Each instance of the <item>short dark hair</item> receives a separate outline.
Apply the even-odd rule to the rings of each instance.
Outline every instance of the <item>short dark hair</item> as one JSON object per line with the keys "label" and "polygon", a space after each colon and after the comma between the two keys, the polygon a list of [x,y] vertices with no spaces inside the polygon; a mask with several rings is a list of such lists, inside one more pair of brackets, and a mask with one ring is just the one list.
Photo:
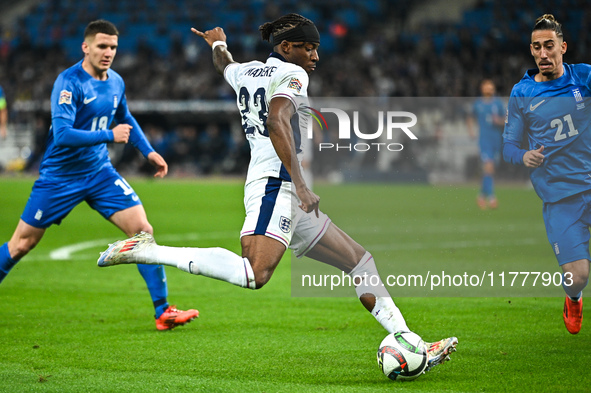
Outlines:
{"label": "short dark hair", "polygon": [[266,41],[271,41],[271,34],[276,35],[285,32],[294,28],[298,26],[311,25],[315,24],[311,20],[304,17],[298,14],[290,13],[279,18],[272,22],[265,23],[258,28],[261,33],[262,39]]}
{"label": "short dark hair", "polygon": [[114,24],[108,21],[101,19],[90,22],[85,29],[84,34],[84,40],[88,37],[94,37],[96,34],[101,33],[109,35],[114,35],[119,36],[119,32]]}
{"label": "short dark hair", "polygon": [[540,17],[536,19],[532,32],[538,30],[550,30],[555,32],[557,37],[564,39],[562,30],[561,25],[555,18],[552,14],[545,14]]}

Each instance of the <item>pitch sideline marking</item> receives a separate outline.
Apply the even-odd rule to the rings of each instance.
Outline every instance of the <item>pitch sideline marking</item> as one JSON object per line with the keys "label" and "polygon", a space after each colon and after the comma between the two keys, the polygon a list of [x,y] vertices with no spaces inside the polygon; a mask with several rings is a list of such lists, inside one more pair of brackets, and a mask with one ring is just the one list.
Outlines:
{"label": "pitch sideline marking", "polygon": [[102,245],[106,245],[109,241],[109,239],[98,239],[96,240],[86,241],[58,248],[54,250],[49,253],[49,258],[52,260],[67,260],[71,259],[72,254],[79,251],[84,250]]}

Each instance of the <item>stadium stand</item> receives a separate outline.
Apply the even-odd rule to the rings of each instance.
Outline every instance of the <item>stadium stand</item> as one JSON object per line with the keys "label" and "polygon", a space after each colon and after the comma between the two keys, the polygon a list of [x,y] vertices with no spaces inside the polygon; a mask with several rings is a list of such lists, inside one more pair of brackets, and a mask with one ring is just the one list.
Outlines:
{"label": "stadium stand", "polygon": [[[107,0],[91,3],[68,0],[37,1],[26,14],[0,27],[0,81],[7,95],[12,108],[11,120],[20,121],[19,117],[40,111],[48,113],[47,101],[56,75],[81,57],[80,43],[84,27],[91,19],[104,18],[116,23],[121,32],[120,49],[113,68],[125,77],[128,101],[207,100],[233,101],[234,93],[214,72],[208,50],[188,29],[193,26],[204,30],[219,25],[227,31],[231,50],[238,61],[265,58],[271,46],[261,41],[257,29],[260,24],[287,12],[297,12],[314,19],[321,33],[320,62],[309,91],[310,96],[337,97],[467,97],[479,95],[478,85],[484,77],[493,78],[500,95],[506,96],[525,70],[534,65],[527,49],[529,32],[534,19],[542,13],[551,12],[565,25],[565,36],[570,49],[565,58],[570,63],[585,61],[591,38],[586,33],[591,14],[591,4],[583,0],[476,0],[465,10],[460,21],[427,21],[410,26],[408,21],[423,5],[437,0],[406,1],[402,0],[330,0],[309,4],[294,0],[262,1],[217,0],[198,4],[187,0],[142,0]],[[171,132],[182,125],[147,114],[148,120]],[[226,123],[220,128],[228,141],[233,141],[231,125]],[[206,118],[197,121],[200,135],[212,119]]]}

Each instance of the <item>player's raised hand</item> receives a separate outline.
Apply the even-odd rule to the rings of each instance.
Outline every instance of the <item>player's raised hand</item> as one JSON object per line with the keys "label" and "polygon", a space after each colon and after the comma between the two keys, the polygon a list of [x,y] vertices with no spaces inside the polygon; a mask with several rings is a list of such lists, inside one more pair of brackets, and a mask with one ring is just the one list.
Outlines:
{"label": "player's raised hand", "polygon": [[527,151],[524,155],[523,158],[523,162],[526,167],[531,168],[536,168],[540,166],[543,162],[544,158],[544,156],[542,153],[544,149],[544,145],[539,148],[534,150]]}
{"label": "player's raised hand", "polygon": [[114,139],[113,142],[118,143],[127,143],[129,140],[130,131],[132,128],[130,125],[126,124],[120,124],[113,128],[113,135]]}
{"label": "player's raised hand", "polygon": [[226,42],[226,35],[221,27],[215,27],[214,29],[203,32],[199,31],[195,28],[191,28],[192,32],[201,37],[211,46],[216,41],[222,41]]}
{"label": "player's raised hand", "polygon": [[159,177],[161,178],[165,176],[168,172],[168,166],[166,162],[161,155],[155,152],[152,152],[148,154],[147,158],[151,165],[152,165],[156,168],[156,172],[153,177]]}

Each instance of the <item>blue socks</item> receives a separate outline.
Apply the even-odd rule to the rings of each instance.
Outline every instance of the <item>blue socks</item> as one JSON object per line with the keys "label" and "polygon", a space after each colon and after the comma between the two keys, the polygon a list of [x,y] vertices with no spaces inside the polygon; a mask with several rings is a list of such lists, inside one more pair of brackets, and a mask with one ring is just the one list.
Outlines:
{"label": "blue socks", "polygon": [[489,197],[494,196],[494,184],[492,175],[484,175],[482,181],[482,185],[481,192],[483,196]]}
{"label": "blue socks", "polygon": [[12,268],[18,261],[11,258],[8,248],[8,244],[6,241],[0,248],[0,284]]}
{"label": "blue socks", "polygon": [[582,291],[575,297],[569,296],[570,299],[574,301],[579,301],[582,296]]}
{"label": "blue socks", "polygon": [[164,266],[158,265],[152,265],[138,264],[137,266],[140,273],[146,282],[155,310],[155,318],[159,318],[160,316],[169,306],[167,300],[168,293]]}

